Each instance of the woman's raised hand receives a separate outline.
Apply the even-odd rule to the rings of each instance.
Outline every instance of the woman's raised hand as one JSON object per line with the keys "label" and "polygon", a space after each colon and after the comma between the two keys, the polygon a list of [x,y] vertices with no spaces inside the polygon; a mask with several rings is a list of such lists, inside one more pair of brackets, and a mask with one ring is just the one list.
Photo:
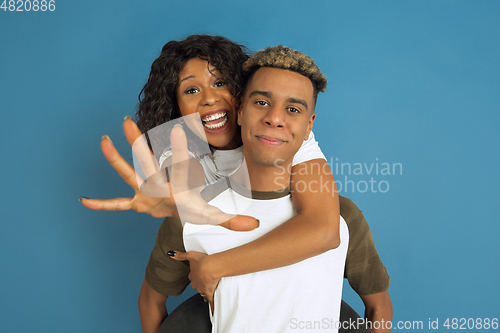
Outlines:
{"label": "woman's raised hand", "polygon": [[[93,199],[81,198],[82,204],[89,209],[98,210],[116,211],[129,210],[131,209],[141,213],[146,213],[154,217],[176,216],[177,214],[174,200],[172,196],[168,197],[150,197],[141,193],[138,186],[135,169],[121,156],[114,146],[110,138],[106,135],[102,137],[100,146],[104,156],[120,176],[135,192],[133,197],[129,197],[108,199]],[[142,134],[134,122],[130,117],[126,117],[123,123],[123,129],[126,137],[131,147],[136,139],[140,138]]]}
{"label": "woman's raised hand", "polygon": [[[82,204],[89,209],[98,210],[118,211],[131,209],[141,213],[146,213],[154,217],[180,216],[177,208],[181,211],[180,217],[183,221],[198,224],[205,224],[220,225],[232,230],[243,231],[252,230],[258,226],[258,222],[255,218],[247,216],[225,214],[217,208],[210,205],[203,200],[197,190],[188,190],[188,169],[182,167],[183,163],[188,155],[185,134],[181,128],[174,128],[171,135],[172,149],[172,173],[170,179],[173,184],[169,184],[152,155],[138,127],[130,117],[126,117],[123,124],[124,133],[130,145],[134,147],[134,152],[147,179],[145,183],[135,170],[119,153],[108,136],[103,136],[101,143],[101,149],[106,159],[122,178],[135,192],[133,197],[106,199],[94,199],[80,198]],[[148,196],[143,193],[154,194],[154,196]]]}

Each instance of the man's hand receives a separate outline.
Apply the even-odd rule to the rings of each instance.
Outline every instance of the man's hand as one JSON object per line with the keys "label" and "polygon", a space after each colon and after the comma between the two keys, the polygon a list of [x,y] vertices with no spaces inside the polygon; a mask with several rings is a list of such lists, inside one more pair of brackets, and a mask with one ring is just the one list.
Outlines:
{"label": "man's hand", "polygon": [[[101,143],[101,149],[106,159],[122,178],[135,192],[134,197],[106,199],[94,199],[80,198],[82,204],[89,209],[115,211],[132,209],[141,213],[146,213],[154,217],[180,216],[176,208],[182,210],[181,218],[195,224],[205,224],[220,225],[229,229],[239,231],[245,231],[252,230],[258,226],[258,222],[254,217],[227,215],[217,208],[210,205],[200,197],[199,191],[187,190],[188,176],[189,169],[181,167],[188,155],[185,134],[181,128],[174,128],[171,135],[173,158],[171,181],[175,192],[173,196],[170,185],[148,147],[138,127],[130,117],[126,117],[123,124],[123,129],[128,142],[132,147],[143,172],[147,178],[146,183],[135,170],[118,152],[108,136],[103,136]],[[145,193],[150,194],[155,196],[144,195]]]}
{"label": "man's hand", "polygon": [[172,259],[180,261],[184,261],[188,260],[190,264],[190,271],[189,278],[191,282],[191,286],[201,294],[205,300],[210,304],[212,311],[214,310],[214,293],[221,278],[212,278],[208,272],[207,258],[209,257],[207,254],[193,251],[189,252],[175,252],[175,256],[171,256]]}

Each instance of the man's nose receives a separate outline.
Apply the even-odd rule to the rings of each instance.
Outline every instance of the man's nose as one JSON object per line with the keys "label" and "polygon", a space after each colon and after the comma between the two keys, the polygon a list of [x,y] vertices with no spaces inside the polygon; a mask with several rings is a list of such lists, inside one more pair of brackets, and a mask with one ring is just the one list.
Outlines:
{"label": "man's nose", "polygon": [[273,107],[269,108],[263,120],[268,125],[274,127],[283,127],[285,122],[285,112],[282,108],[278,107]]}

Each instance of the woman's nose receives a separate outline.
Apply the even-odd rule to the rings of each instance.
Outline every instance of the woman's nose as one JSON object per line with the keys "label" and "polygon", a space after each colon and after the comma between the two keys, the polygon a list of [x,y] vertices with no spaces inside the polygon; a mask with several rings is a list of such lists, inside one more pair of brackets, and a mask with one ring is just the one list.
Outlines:
{"label": "woman's nose", "polygon": [[204,105],[215,105],[221,98],[219,94],[215,91],[215,89],[210,88],[203,90],[203,94],[202,103]]}

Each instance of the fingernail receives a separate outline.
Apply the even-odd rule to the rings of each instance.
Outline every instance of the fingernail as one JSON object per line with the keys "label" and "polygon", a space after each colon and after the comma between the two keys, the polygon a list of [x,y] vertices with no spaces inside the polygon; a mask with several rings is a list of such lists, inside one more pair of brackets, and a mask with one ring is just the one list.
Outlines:
{"label": "fingernail", "polygon": [[82,199],[90,199],[86,197],[79,197],[79,200],[81,203]]}
{"label": "fingernail", "polygon": [[168,251],[167,254],[168,256],[173,257],[177,254],[176,253],[175,251]]}
{"label": "fingernail", "polygon": [[178,128],[177,127],[182,129],[184,127],[180,124],[178,123],[174,125],[174,128]]}
{"label": "fingernail", "polygon": [[132,117],[128,115],[124,117],[124,120],[132,119]]}
{"label": "fingernail", "polygon": [[111,141],[110,137],[107,135],[103,135],[101,139],[104,140],[102,139],[106,139],[105,138],[110,140]]}
{"label": "fingernail", "polygon": [[259,228],[260,224],[260,220],[258,218],[257,221],[257,227],[255,228]]}

